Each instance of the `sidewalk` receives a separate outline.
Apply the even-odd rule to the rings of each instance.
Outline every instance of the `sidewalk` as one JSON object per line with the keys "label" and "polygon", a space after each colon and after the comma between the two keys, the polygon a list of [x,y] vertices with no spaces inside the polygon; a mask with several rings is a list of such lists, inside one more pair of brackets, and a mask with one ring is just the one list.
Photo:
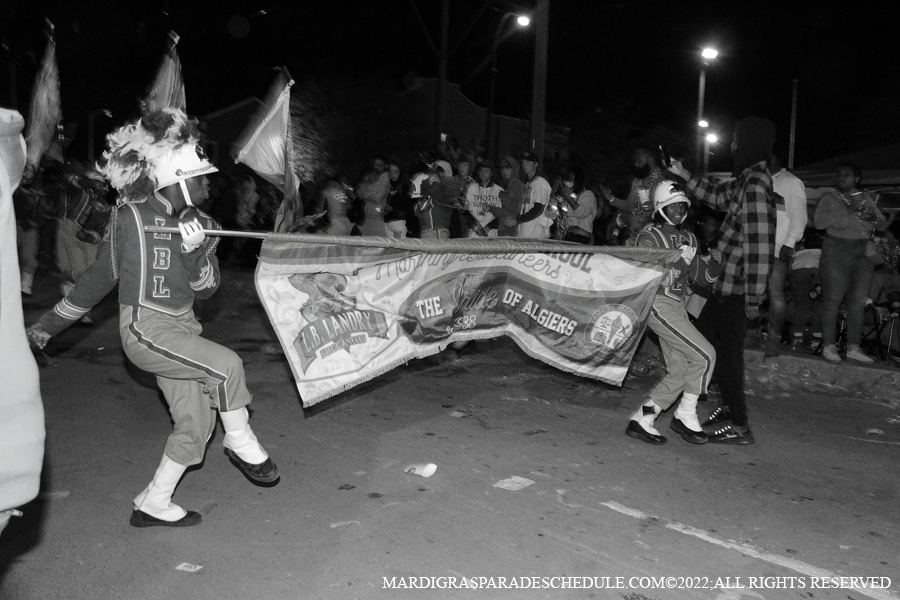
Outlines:
{"label": "sidewalk", "polygon": [[855,396],[862,399],[886,402],[895,407],[900,407],[900,364],[894,362],[889,359],[871,364],[862,364],[846,359],[838,364],[828,362],[820,356],[792,351],[786,347],[785,351],[778,357],[766,357],[763,349],[745,349],[745,364],[773,375],[797,379],[817,385],[838,386],[845,388]]}

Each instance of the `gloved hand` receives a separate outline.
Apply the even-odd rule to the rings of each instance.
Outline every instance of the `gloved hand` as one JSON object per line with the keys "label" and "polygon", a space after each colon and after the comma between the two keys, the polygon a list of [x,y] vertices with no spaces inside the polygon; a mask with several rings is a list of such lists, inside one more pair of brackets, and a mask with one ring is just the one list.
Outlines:
{"label": "gloved hand", "polygon": [[182,244],[182,251],[185,253],[191,252],[200,246],[206,237],[202,226],[196,218],[192,221],[186,222],[179,222],[178,227],[181,233],[183,239]]}
{"label": "gloved hand", "polygon": [[682,255],[682,259],[689,265],[694,258],[696,253],[696,249],[690,245],[684,244],[681,248]]}
{"label": "gloved hand", "polygon": [[46,332],[42,325],[38,322],[30,326],[26,329],[26,334],[29,342],[38,348],[43,349],[51,338],[50,334]]}

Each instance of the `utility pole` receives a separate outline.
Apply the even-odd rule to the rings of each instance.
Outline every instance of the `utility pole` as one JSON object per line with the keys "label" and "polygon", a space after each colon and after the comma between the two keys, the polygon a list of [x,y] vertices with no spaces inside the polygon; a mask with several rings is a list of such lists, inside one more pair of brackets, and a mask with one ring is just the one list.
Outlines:
{"label": "utility pole", "polygon": [[529,150],[535,153],[539,160],[543,160],[546,101],[546,93],[549,35],[549,8],[550,0],[538,0],[534,19],[536,30],[536,42],[533,81],[532,116],[530,146]]}
{"label": "utility pole", "polygon": [[436,148],[440,148],[443,131],[446,119],[446,101],[447,73],[449,57],[448,45],[449,41],[449,26],[450,0],[442,0],[441,11],[441,17],[440,38],[438,52],[438,77],[436,89],[434,142]]}

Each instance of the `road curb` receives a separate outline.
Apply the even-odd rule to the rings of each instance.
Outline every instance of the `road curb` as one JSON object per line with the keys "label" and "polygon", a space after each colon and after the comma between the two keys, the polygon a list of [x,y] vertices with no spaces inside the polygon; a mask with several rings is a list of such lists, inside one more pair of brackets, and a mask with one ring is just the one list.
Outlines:
{"label": "road curb", "polygon": [[758,366],[781,376],[841,387],[852,391],[854,396],[877,400],[885,400],[894,406],[900,406],[900,396],[897,392],[900,387],[900,367],[889,361],[881,361],[870,365],[858,364],[845,360],[838,364],[829,363],[820,357],[786,352],[777,357],[765,357],[763,350],[747,349],[745,353],[745,363]]}

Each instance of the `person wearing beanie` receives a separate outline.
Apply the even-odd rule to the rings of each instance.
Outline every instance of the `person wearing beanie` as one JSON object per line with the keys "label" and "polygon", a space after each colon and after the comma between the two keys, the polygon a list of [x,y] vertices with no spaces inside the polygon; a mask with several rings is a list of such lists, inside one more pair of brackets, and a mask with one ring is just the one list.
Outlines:
{"label": "person wearing beanie", "polygon": [[711,443],[747,445],[754,443],[755,439],[749,426],[744,386],[744,342],[748,321],[756,321],[760,317],[759,306],[765,296],[775,254],[776,224],[776,206],[772,178],[768,168],[775,139],[775,127],[771,121],[757,117],[747,117],[737,122],[731,146],[734,163],[732,180],[720,184],[706,177],[693,176],[685,170],[679,161],[673,161],[672,172],[685,179],[687,189],[701,204],[725,214],[717,247],[723,254],[724,268],[719,278],[712,286],[712,293],[697,321],[697,328],[716,350],[717,358],[714,376],[721,389],[721,403],[702,425]]}
{"label": "person wearing beanie", "polygon": [[[253,482],[272,485],[279,477],[278,470],[250,427],[247,407],[253,398],[247,388],[242,360],[235,352],[199,336],[203,329],[193,314],[194,298],[209,298],[219,287],[220,275],[215,253],[218,237],[207,238],[204,230],[217,229],[216,221],[196,208],[209,194],[208,174],[216,172],[200,145],[196,120],[173,108],[150,113],[110,134],[101,172],[119,192],[119,204],[112,213],[106,238],[98,249],[97,259],[82,275],[68,295],[27,330],[32,343],[42,349],[52,337],[76,321],[118,285],[120,335],[126,356],[138,367],[156,376],[175,424],[158,467],[149,485],[134,500],[130,522],[133,527],[182,527],[200,524],[202,516],[172,503],[174,490],[188,467],[203,462],[207,443],[215,429],[217,413],[223,424],[225,455]],[[179,233],[153,233],[144,231],[144,225],[177,227]]]}

